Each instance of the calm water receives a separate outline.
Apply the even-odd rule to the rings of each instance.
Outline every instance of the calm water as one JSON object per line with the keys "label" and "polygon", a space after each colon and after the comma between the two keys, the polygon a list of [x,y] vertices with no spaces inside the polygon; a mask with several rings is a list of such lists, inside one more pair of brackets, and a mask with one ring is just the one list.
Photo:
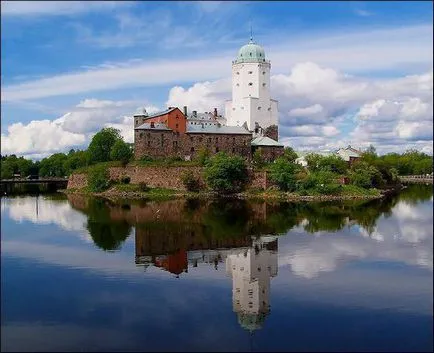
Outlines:
{"label": "calm water", "polygon": [[1,351],[29,350],[34,351],[113,351],[118,350],[141,351],[272,351],[433,351],[433,195],[431,187],[415,186],[388,200],[370,202],[281,204],[185,201],[116,203],[76,196],[34,196],[1,198]]}

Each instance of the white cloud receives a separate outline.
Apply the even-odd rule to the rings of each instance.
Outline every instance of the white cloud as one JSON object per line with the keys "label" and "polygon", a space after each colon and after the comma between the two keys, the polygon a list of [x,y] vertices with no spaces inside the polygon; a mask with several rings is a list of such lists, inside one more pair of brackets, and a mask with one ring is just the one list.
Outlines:
{"label": "white cloud", "polygon": [[217,80],[219,81],[198,83],[187,89],[179,86],[175,86],[170,90],[168,100],[166,103],[167,106],[177,106],[179,107],[188,106],[189,111],[195,110],[204,112],[205,111],[212,111],[214,107],[224,114],[224,100],[230,97],[231,83],[230,79]]}
{"label": "white cloud", "polygon": [[40,120],[38,121],[32,121],[26,125],[19,123],[15,123],[7,127],[8,134],[1,134],[1,148],[2,154],[33,155],[48,154],[62,151],[70,147],[83,144],[87,138],[82,134],[66,131],[59,120],[49,121],[51,120]]}
{"label": "white cloud", "polygon": [[[415,65],[426,69],[432,65],[432,25],[420,25],[359,32],[352,32],[338,35],[324,34],[315,34],[313,39],[302,34],[300,38],[292,38],[266,46],[267,55],[272,61],[273,72],[278,73],[287,72],[288,68],[297,63],[314,61],[318,64],[340,70],[353,70],[358,71],[396,68],[401,66]],[[206,51],[193,58],[182,59],[178,56],[171,60],[154,59],[147,61],[136,60],[113,64],[109,67],[102,65],[93,69],[65,73],[53,76],[5,86],[2,90],[2,101],[11,101],[73,94],[104,90],[113,90],[121,88],[150,86],[219,79],[228,75],[230,71],[230,64],[237,52],[239,44],[229,51],[220,50],[218,55]],[[337,80],[335,71],[331,69],[320,71],[311,66],[314,71],[296,71],[297,75],[291,78],[301,83],[306,80],[312,84]],[[333,90],[338,100],[354,93],[343,89],[337,91],[332,87],[322,86],[316,87],[321,90]],[[299,84],[298,89],[300,94],[309,87]],[[351,86],[356,91],[364,87]],[[185,35],[181,35],[181,40],[185,42]],[[273,36],[269,41],[273,43]],[[161,40],[166,40],[163,35]],[[110,35],[113,40],[117,39]]]}
{"label": "white cloud", "polygon": [[[110,126],[120,129],[122,135],[128,142],[132,142],[133,138],[133,123],[131,115],[140,103],[133,101],[115,101],[91,99],[85,99],[70,111],[59,118],[54,120],[35,120],[25,125],[21,123],[16,123],[8,126],[7,134],[1,134],[1,149],[3,154],[15,154],[38,159],[53,153],[64,152],[69,149],[75,147],[81,147],[86,148],[92,136],[101,128]],[[157,111],[157,107],[150,105],[145,107],[149,113]],[[125,114],[131,114],[127,118]]]}
{"label": "white cloud", "polygon": [[86,12],[106,10],[111,10],[117,7],[130,5],[134,2],[128,1],[80,1],[1,1],[1,11],[3,16],[14,16],[18,17],[29,16],[43,16],[41,15],[49,16],[68,16]]}

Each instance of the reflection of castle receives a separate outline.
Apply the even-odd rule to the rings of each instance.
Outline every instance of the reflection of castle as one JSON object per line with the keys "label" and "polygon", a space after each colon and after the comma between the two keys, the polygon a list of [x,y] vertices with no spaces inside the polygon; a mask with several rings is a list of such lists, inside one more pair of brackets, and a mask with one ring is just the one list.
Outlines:
{"label": "reflection of castle", "polygon": [[182,273],[188,273],[188,266],[197,267],[199,263],[213,264],[216,270],[221,263],[226,262],[226,271],[232,279],[233,285],[233,310],[237,313],[239,325],[250,331],[259,329],[269,311],[270,278],[277,276],[277,248],[278,242],[277,237],[268,236],[255,239],[242,238],[221,240],[214,244],[208,244],[208,250],[201,240],[184,232],[184,239],[176,241],[176,245],[182,248],[177,248],[174,244],[163,237],[152,237],[150,233],[136,228],[136,264],[147,267],[152,264],[178,276]]}
{"label": "reflection of castle", "polygon": [[270,278],[277,275],[277,237],[262,237],[258,240],[254,240],[251,248],[240,251],[237,254],[229,255],[226,260],[226,271],[232,277],[233,283],[233,310],[238,314],[238,321],[242,327],[251,331],[260,328],[262,323],[269,311]]}

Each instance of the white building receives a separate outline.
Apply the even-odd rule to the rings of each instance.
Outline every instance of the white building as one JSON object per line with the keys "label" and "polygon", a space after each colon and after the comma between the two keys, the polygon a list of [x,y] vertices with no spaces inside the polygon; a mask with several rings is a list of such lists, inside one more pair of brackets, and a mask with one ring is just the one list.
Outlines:
{"label": "white building", "polygon": [[237,126],[247,125],[248,130],[252,131],[258,135],[260,128],[265,129],[273,125],[278,126],[278,102],[270,97],[270,72],[271,64],[265,57],[265,52],[262,47],[254,43],[251,37],[249,43],[243,46],[239,51],[237,59],[232,64],[232,100],[226,102],[225,109],[225,115],[228,125]]}
{"label": "white building", "polygon": [[226,259],[226,272],[232,277],[233,285],[233,310],[237,313],[239,322],[242,327],[251,331],[260,328],[263,321],[270,310],[269,295],[270,297],[270,278],[277,275],[277,237],[262,237],[258,240],[254,240],[251,248],[245,249],[241,249],[235,254],[228,255]]}

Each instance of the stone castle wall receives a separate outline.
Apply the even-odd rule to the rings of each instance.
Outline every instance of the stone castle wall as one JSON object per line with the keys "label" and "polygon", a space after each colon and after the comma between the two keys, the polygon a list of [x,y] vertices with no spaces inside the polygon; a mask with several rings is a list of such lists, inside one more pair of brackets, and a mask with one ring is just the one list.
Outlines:
{"label": "stone castle wall", "polygon": [[[203,168],[197,166],[169,167],[171,166],[164,167],[160,166],[156,167],[150,166],[129,166],[125,167],[109,167],[110,180],[118,180],[122,177],[130,177],[130,184],[138,184],[144,181],[149,187],[153,188],[158,187],[179,190],[186,190],[181,179],[182,175],[187,171],[191,171],[195,177],[197,177],[204,186],[205,184],[203,177]],[[269,188],[270,184],[266,171],[250,171],[250,188],[261,189]],[[87,174],[72,174],[68,181],[67,189],[80,189],[87,186]]]}
{"label": "stone castle wall", "polygon": [[199,133],[193,133],[183,134],[167,130],[150,129],[146,130],[135,130],[134,144],[135,158],[139,159],[144,156],[148,156],[153,158],[172,157],[188,158],[193,159],[201,149],[207,148],[211,154],[223,151],[231,155],[239,155],[248,159],[251,159],[251,135],[243,134],[221,134]]}

